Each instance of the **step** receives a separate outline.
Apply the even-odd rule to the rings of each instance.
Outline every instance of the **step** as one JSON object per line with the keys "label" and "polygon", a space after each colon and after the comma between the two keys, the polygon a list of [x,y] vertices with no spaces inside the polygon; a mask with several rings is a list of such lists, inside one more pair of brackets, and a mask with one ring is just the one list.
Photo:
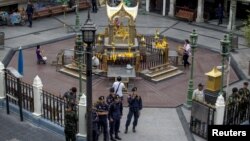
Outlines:
{"label": "step", "polygon": [[168,66],[168,67],[155,70],[156,71],[152,71],[152,70],[148,72],[148,74],[153,75],[157,73],[161,72],[165,70],[169,70],[173,68],[170,66]]}
{"label": "step", "polygon": [[[63,68],[58,71],[61,72],[70,76],[77,78],[79,78],[79,73],[76,71],[66,68]],[[83,72],[82,77],[83,78],[81,79],[86,80],[86,76]]]}
{"label": "step", "polygon": [[173,71],[175,71],[179,69],[176,67],[170,67],[170,69],[163,70],[155,73],[153,72],[148,74],[144,74],[147,76],[150,77],[155,77],[163,74],[170,73]]}
{"label": "step", "polygon": [[[69,65],[64,65],[64,67],[72,70],[79,71],[79,67],[72,64],[67,64]],[[83,65],[82,70],[85,70],[85,67]]]}
{"label": "step", "polygon": [[183,74],[183,72],[179,70],[175,70],[177,71],[174,71],[168,74],[166,74],[159,76],[156,77],[151,79],[152,81],[156,82],[160,82],[160,81],[168,79],[178,75]]}

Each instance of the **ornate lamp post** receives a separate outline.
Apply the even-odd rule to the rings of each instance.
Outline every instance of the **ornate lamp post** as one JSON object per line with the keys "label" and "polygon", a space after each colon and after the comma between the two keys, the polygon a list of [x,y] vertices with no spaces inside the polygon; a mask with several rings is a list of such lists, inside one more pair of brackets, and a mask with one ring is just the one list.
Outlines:
{"label": "ornate lamp post", "polygon": [[74,1],[77,3],[75,3],[76,5],[75,6],[76,10],[75,8],[76,17],[75,24],[75,28],[76,32],[80,32],[79,31],[80,26],[79,28],[80,24],[79,13],[79,0]]}
{"label": "ornate lamp post", "polygon": [[76,47],[76,52],[75,52],[77,57],[76,57],[78,62],[77,63],[79,71],[79,100],[82,95],[83,94],[82,89],[82,72],[83,60],[82,62],[83,58],[83,48],[82,44],[81,35],[79,34],[77,34],[76,39],[76,43],[75,41]]}
{"label": "ornate lamp post", "polygon": [[221,68],[222,73],[221,80],[221,84],[220,93],[219,93],[220,95],[223,94],[223,87],[224,73],[224,63],[225,59],[228,55],[229,51],[228,48],[230,41],[228,40],[228,36],[226,35],[225,34],[224,39],[220,40],[221,46],[220,45],[221,49],[222,63],[222,70]]}
{"label": "ornate lamp post", "polygon": [[86,53],[86,66],[87,64],[86,71],[86,86],[87,104],[87,141],[91,141],[93,140],[92,137],[92,49],[91,44],[92,46],[95,41],[95,35],[96,27],[95,25],[90,18],[90,15],[88,10],[88,17],[83,26],[82,28],[81,26],[82,36],[82,40],[87,44]]}
{"label": "ornate lamp post", "polygon": [[190,76],[188,88],[187,103],[186,101],[187,106],[191,106],[192,104],[192,97],[194,88],[192,87],[194,87],[193,84],[193,75],[194,59],[194,51],[197,46],[197,43],[198,35],[194,29],[193,31],[190,35],[190,44],[192,53],[191,60],[192,60],[191,63],[191,67]]}

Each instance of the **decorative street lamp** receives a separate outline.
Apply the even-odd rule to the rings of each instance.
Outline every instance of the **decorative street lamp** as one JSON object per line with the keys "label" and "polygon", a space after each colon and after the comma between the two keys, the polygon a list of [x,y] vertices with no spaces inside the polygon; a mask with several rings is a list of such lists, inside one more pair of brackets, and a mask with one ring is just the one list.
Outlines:
{"label": "decorative street lamp", "polygon": [[224,35],[224,39],[222,40],[220,40],[221,46],[220,45],[221,49],[222,63],[222,67],[221,72],[222,70],[221,82],[221,84],[220,93],[218,94],[222,95],[223,93],[223,87],[224,73],[224,62],[226,57],[228,56],[229,52],[228,46],[229,46],[230,41],[228,40],[228,36],[226,35]]}
{"label": "decorative street lamp", "polygon": [[93,140],[92,135],[92,49],[91,44],[92,46],[95,41],[95,37],[96,27],[95,25],[90,18],[90,15],[88,10],[88,17],[85,23],[84,24],[81,28],[82,34],[82,40],[87,44],[86,53],[86,86],[87,104],[87,141],[91,141]]}
{"label": "decorative street lamp", "polygon": [[78,32],[76,38],[76,40],[75,45],[76,43],[76,52],[75,52],[77,57],[76,58],[79,71],[79,100],[82,95],[83,94],[82,89],[82,72],[83,60],[82,62],[83,58],[83,48],[82,43],[81,36]]}
{"label": "decorative street lamp", "polygon": [[193,75],[194,59],[194,51],[197,46],[197,43],[198,35],[194,29],[193,31],[190,35],[190,44],[192,53],[191,60],[192,60],[191,63],[191,67],[190,76],[188,88],[187,103],[186,101],[187,106],[191,106],[192,104],[192,97],[194,88],[193,87],[194,83],[193,85]]}
{"label": "decorative street lamp", "polygon": [[234,52],[235,51],[233,45],[233,38],[234,34],[233,36],[233,30],[230,30],[228,38],[229,42],[229,46],[227,47],[229,47],[228,51]]}
{"label": "decorative street lamp", "polygon": [[80,32],[79,31],[80,26],[79,28],[80,24],[79,13],[79,0],[74,1],[76,2],[75,5],[75,11],[76,17],[75,24],[75,28],[76,32]]}

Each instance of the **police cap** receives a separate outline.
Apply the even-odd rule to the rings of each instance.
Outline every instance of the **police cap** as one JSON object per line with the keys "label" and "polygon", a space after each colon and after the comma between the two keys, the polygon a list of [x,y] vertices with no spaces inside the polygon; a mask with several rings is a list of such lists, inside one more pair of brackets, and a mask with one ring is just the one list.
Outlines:
{"label": "police cap", "polygon": [[137,91],[137,87],[133,87],[132,90],[133,92]]}
{"label": "police cap", "polygon": [[72,87],[71,90],[71,91],[75,93],[76,91],[77,93],[77,88],[76,87]]}
{"label": "police cap", "polygon": [[114,99],[117,100],[121,99],[120,98],[117,94]]}
{"label": "police cap", "polygon": [[100,96],[99,99],[100,100],[104,100],[104,96]]}

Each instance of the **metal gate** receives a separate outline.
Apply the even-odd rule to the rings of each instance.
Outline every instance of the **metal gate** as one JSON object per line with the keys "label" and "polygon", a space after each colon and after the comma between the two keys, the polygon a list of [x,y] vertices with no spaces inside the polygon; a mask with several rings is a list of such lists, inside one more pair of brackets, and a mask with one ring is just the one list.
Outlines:
{"label": "metal gate", "polygon": [[191,113],[190,128],[191,132],[203,138],[207,139],[208,133],[208,125],[212,125],[214,124],[214,120],[215,108],[210,105],[208,105],[204,103],[194,100],[193,99]]}

